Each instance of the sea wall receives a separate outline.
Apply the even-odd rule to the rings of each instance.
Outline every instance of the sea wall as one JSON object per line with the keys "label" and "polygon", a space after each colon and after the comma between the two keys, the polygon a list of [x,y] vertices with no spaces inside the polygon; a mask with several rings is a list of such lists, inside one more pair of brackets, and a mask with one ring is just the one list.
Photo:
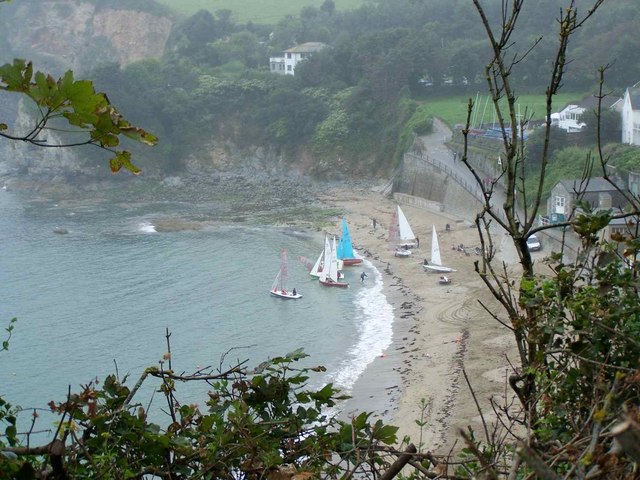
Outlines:
{"label": "sea wall", "polygon": [[464,178],[444,163],[432,157],[409,152],[404,155],[403,164],[395,178],[393,191],[395,197],[400,203],[416,206],[438,212],[447,213],[458,216],[470,221],[474,220],[476,213],[482,209],[480,188],[467,178]]}

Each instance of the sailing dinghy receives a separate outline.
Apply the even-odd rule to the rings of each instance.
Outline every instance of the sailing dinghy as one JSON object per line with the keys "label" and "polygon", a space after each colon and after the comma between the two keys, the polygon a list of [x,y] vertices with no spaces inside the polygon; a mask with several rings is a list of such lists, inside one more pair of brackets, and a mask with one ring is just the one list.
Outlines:
{"label": "sailing dinghy", "polygon": [[302,298],[302,295],[298,293],[295,288],[291,291],[286,290],[286,283],[288,276],[288,264],[286,250],[283,248],[281,255],[281,263],[280,268],[269,293],[273,296],[284,299],[297,299]]}
{"label": "sailing dinghy", "polygon": [[405,215],[398,205],[396,211],[393,212],[390,224],[389,241],[395,245],[394,256],[408,258],[412,253],[410,249],[417,245],[416,238]]}
{"label": "sailing dinghy", "polygon": [[442,265],[439,245],[436,231],[435,226],[433,226],[432,239],[431,259],[430,263],[425,260],[423,267],[427,272],[440,273],[447,273],[456,271],[452,268],[447,266]]}
{"label": "sailing dinghy", "polygon": [[356,265],[362,263],[362,258],[356,258],[346,220],[344,217],[342,220],[342,235],[338,244],[336,252],[337,259],[342,261],[345,266]]}
{"label": "sailing dinghy", "polygon": [[334,236],[333,241],[333,245],[330,244],[328,238],[325,236],[325,243],[323,268],[319,276],[319,283],[324,286],[333,287],[349,287],[348,283],[339,281],[338,272],[338,265],[336,255],[336,241]]}
{"label": "sailing dinghy", "polygon": [[[325,250],[324,247],[315,263],[311,268],[309,272],[310,276],[315,278],[319,278],[320,274],[324,268],[324,260]],[[344,278],[342,271],[343,266],[343,262],[336,258],[338,274],[338,279]],[[325,246],[329,243],[325,234]]]}

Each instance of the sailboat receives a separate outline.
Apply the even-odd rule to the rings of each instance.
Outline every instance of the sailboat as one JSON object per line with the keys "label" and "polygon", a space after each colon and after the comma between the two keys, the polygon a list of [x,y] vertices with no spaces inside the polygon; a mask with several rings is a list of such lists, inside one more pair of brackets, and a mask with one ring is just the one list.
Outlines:
{"label": "sailboat", "polygon": [[[324,260],[326,245],[329,243],[325,234],[325,246],[316,261],[310,269],[309,274],[315,278],[319,278],[320,274],[324,268]],[[335,258],[336,264],[337,262],[338,279],[344,278],[342,271],[343,266],[343,262]]]}
{"label": "sailboat", "polygon": [[335,287],[349,287],[348,283],[339,281],[338,274],[338,264],[336,258],[336,241],[334,236],[333,239],[333,245],[330,244],[328,238],[325,236],[325,244],[323,264],[323,270],[320,272],[319,279],[320,284],[324,286]]}
{"label": "sailboat", "polygon": [[456,271],[453,268],[442,265],[441,255],[436,231],[435,226],[433,226],[432,241],[431,255],[431,259],[430,263],[425,260],[425,262],[423,265],[424,269],[429,272],[440,273],[447,273]]}
{"label": "sailboat", "polygon": [[408,221],[401,208],[398,205],[396,211],[393,212],[390,224],[389,241],[393,243],[395,249],[394,256],[399,257],[409,257],[412,253],[410,249],[417,245],[416,238],[410,226]]}
{"label": "sailboat", "polygon": [[288,264],[286,250],[283,248],[281,255],[281,265],[270,291],[270,295],[284,299],[297,299],[302,298],[302,294],[297,293],[295,287],[292,292],[287,290],[285,285],[288,277]]}
{"label": "sailboat", "polygon": [[342,235],[338,244],[336,254],[338,259],[342,261],[345,266],[356,265],[362,263],[362,258],[355,258],[355,255],[349,231],[346,220],[343,216],[342,223]]}

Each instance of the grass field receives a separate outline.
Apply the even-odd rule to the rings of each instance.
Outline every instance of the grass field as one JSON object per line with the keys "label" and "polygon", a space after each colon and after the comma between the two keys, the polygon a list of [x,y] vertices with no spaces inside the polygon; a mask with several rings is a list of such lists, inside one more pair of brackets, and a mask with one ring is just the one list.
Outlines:
{"label": "grass field", "polygon": [[[240,23],[252,22],[258,24],[274,24],[287,15],[297,16],[305,6],[311,6],[320,7],[324,0],[203,0],[159,0],[157,1],[185,15],[189,16],[202,9],[208,10],[214,13],[218,10],[227,9],[233,12],[233,20]],[[367,0],[333,0],[337,10],[353,10],[361,6]]]}
{"label": "grass field", "polygon": [[[419,108],[420,115],[432,115],[444,120],[450,127],[466,123],[469,95],[456,96],[433,99],[425,99],[423,104]],[[545,112],[545,95],[520,95],[517,104],[521,115],[528,114],[533,114],[532,121],[543,120]],[[471,118],[473,127],[483,123],[489,123],[494,120],[493,109],[490,98],[487,102],[487,95],[471,96],[475,104],[474,113]],[[560,111],[569,101],[577,101],[583,98],[584,93],[563,93],[554,98],[554,111]]]}

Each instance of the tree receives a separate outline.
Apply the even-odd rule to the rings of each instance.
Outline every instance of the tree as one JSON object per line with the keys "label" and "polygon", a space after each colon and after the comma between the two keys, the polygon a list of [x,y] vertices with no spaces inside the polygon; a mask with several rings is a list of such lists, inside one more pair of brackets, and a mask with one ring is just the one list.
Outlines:
{"label": "tree", "polygon": [[335,11],[335,2],[332,0],[324,0],[324,1],[320,7],[320,11],[332,16]]}
{"label": "tree", "polygon": [[[483,184],[481,174],[467,161],[469,121],[464,131],[465,143],[462,160],[475,176],[485,200],[476,222],[484,254],[481,261],[476,261],[476,270],[502,307],[502,312],[491,312],[494,318],[512,331],[518,350],[520,364],[509,379],[509,384],[519,400],[521,409],[506,408],[498,412],[518,449],[511,462],[511,478],[528,475],[544,478],[631,478],[638,458],[631,438],[639,433],[637,404],[640,400],[637,369],[640,351],[635,335],[640,326],[638,303],[638,223],[640,204],[636,198],[620,190],[630,203],[627,210],[594,209],[582,201],[565,222],[545,226],[537,223],[550,162],[552,104],[570,64],[568,46],[571,38],[601,7],[603,0],[595,0],[580,17],[573,0],[560,12],[556,50],[546,89],[547,105],[543,139],[539,156],[532,159],[524,143],[524,134],[529,118],[518,120],[512,79],[537,42],[520,52],[514,51],[512,39],[525,2],[518,0],[509,3],[498,26],[492,24],[478,0],[473,0],[485,29],[493,53],[485,73],[501,130],[505,154],[502,160],[503,175],[489,185]],[[510,457],[511,441],[495,442],[488,434],[482,443],[465,433],[465,441],[490,478],[498,478],[498,472],[492,465],[502,458]],[[550,254],[543,269],[539,268],[528,249],[526,241],[529,236],[552,227],[561,234],[560,252]],[[510,235],[519,259],[519,274],[495,260],[496,235]],[[585,156],[582,183],[576,188],[579,198],[594,168],[609,180],[608,163],[599,140],[596,158]],[[606,238],[602,232],[612,219],[626,220],[626,230]],[[535,186],[525,182],[530,161],[535,161],[539,174]],[[603,101],[605,67],[600,67],[597,97]],[[469,120],[475,105],[469,100]],[[572,253],[571,234],[577,238]]]}

